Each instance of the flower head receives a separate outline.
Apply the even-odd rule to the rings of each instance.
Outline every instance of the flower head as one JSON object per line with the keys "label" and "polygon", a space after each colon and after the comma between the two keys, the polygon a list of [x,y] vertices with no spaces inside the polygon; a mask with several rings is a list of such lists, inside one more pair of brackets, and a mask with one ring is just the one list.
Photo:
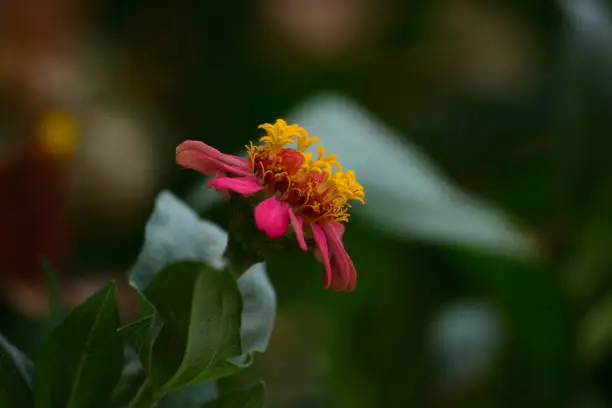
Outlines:
{"label": "flower head", "polygon": [[228,197],[232,192],[249,197],[254,196],[262,198],[255,208],[254,215],[257,228],[271,238],[279,238],[287,234],[290,224],[301,250],[307,251],[310,243],[315,247],[315,256],[325,264],[324,287],[334,290],[354,290],[356,283],[356,270],[342,243],[343,225],[349,218],[350,201],[354,200],[363,203],[365,195],[362,187],[357,181],[353,172],[343,170],[335,155],[326,153],[322,146],[318,145],[316,156],[307,150],[320,140],[315,137],[310,137],[305,129],[295,124],[289,125],[280,118],[275,124],[264,124],[260,126],[266,132],[257,145],[252,143],[247,147],[248,159],[225,154],[201,142],[187,140],[177,147],[177,164],[215,176],[207,185]]}

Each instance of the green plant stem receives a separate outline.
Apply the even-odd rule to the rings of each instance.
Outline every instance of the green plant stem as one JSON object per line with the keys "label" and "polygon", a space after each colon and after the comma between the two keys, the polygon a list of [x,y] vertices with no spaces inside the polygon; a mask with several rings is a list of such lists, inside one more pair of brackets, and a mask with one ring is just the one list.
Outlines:
{"label": "green plant stem", "polygon": [[228,241],[224,256],[228,262],[230,270],[234,273],[236,277],[239,277],[255,264],[262,261],[254,255],[254,254],[244,249],[240,242],[237,241],[231,231],[229,232]]}
{"label": "green plant stem", "polygon": [[129,408],[153,408],[157,406],[157,402],[158,396],[155,391],[151,386],[147,378],[144,382],[138,392],[134,398],[130,403]]}
{"label": "green plant stem", "polygon": [[224,257],[228,262],[229,269],[234,273],[237,278],[244,274],[248,269],[257,263],[264,260],[257,252],[253,246],[255,240],[263,234],[255,229],[255,223],[253,213],[253,207],[246,199],[233,197],[231,200],[232,210],[232,214],[228,228],[228,240],[224,255]]}

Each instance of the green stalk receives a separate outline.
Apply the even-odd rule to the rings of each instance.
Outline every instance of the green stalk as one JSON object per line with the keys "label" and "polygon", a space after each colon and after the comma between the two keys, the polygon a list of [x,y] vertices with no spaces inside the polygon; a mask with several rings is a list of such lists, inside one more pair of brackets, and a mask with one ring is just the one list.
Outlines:
{"label": "green stalk", "polygon": [[130,403],[129,408],[153,408],[157,406],[158,399],[158,395],[152,387],[147,378],[144,382],[138,392],[134,398]]}

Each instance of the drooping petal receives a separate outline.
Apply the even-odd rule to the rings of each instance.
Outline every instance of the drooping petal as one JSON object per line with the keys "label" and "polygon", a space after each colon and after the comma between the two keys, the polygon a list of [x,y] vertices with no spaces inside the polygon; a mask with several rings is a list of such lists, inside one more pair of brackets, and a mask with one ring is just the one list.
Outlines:
{"label": "drooping petal", "polygon": [[[223,196],[228,199],[232,198],[231,197],[229,190],[224,188],[215,188],[216,191]],[[216,178],[223,178],[228,177],[226,173],[222,171],[217,171],[215,177]],[[211,179],[207,185],[208,188],[211,188],[209,184],[210,184]]]}
{"label": "drooping petal", "polygon": [[190,140],[188,140],[181,143],[176,150],[176,161],[180,166],[198,171],[206,175],[214,174],[220,171],[239,176],[247,176],[252,174],[247,160],[237,156],[222,153],[216,149],[202,142]]}
{"label": "drooping petal", "polygon": [[301,217],[294,214],[292,210],[289,211],[290,220],[296,236],[299,246],[303,251],[307,251],[308,247],[304,238],[303,225],[303,221]]}
{"label": "drooping petal", "polygon": [[254,212],[255,222],[258,229],[263,232],[269,237],[275,239],[280,237],[285,234],[289,224],[289,218],[290,206],[286,202],[278,200],[274,195],[273,197],[268,198],[257,205]]}
{"label": "drooping petal", "polygon": [[237,156],[223,153],[209,145],[200,141],[186,140],[177,146],[176,152],[180,153],[188,151],[193,151],[198,152],[211,158],[215,159],[232,166],[241,167],[248,165],[248,159]]}
{"label": "drooping petal", "polygon": [[330,259],[332,274],[331,283],[329,287],[331,290],[344,291],[352,291],[355,289],[357,280],[356,270],[350,257],[346,251],[342,242],[341,235],[344,229],[338,228],[339,223],[328,223],[321,226],[327,238],[330,249]]}
{"label": "drooping petal", "polygon": [[332,228],[336,231],[341,239],[345,231],[345,228],[343,224],[339,222],[332,222],[327,224],[327,228]]}
{"label": "drooping petal", "polygon": [[222,192],[230,190],[243,195],[249,195],[260,191],[264,188],[260,185],[259,185],[256,179],[251,177],[216,177],[209,181],[207,185],[210,188],[214,188],[219,191]]}
{"label": "drooping petal", "polygon": [[332,268],[331,268],[329,252],[328,248],[327,239],[321,227],[316,224],[312,224],[311,227],[316,246],[317,246],[315,253],[319,252],[318,253],[320,260],[322,260],[324,264],[324,288],[327,289],[331,287],[332,281]]}
{"label": "drooping petal", "polygon": [[320,249],[315,247],[314,249],[314,253],[315,259],[316,259],[321,262],[323,261],[323,259]]}

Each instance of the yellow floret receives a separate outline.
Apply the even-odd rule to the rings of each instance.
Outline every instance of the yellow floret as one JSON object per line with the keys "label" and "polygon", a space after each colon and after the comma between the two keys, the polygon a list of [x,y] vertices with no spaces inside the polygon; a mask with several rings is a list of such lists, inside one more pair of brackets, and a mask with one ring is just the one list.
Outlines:
{"label": "yellow floret", "polygon": [[[344,172],[335,154],[327,155],[323,146],[318,145],[316,160],[312,153],[305,151],[320,139],[316,137],[310,137],[305,129],[296,124],[288,125],[283,119],[279,119],[273,124],[263,124],[258,127],[265,131],[266,135],[260,138],[260,145],[251,144],[246,148],[253,167],[256,155],[264,155],[272,160],[281,149],[288,145],[294,145],[293,149],[301,153],[304,160],[298,172],[288,177],[290,185],[289,190],[300,191],[304,197],[320,197],[316,202],[312,202],[309,206],[315,210],[325,207],[328,215],[339,221],[346,221],[348,217],[348,201],[355,200],[364,203],[365,194],[361,185],[356,179],[353,170]],[[307,180],[314,173],[323,173],[321,182],[313,183]]]}

